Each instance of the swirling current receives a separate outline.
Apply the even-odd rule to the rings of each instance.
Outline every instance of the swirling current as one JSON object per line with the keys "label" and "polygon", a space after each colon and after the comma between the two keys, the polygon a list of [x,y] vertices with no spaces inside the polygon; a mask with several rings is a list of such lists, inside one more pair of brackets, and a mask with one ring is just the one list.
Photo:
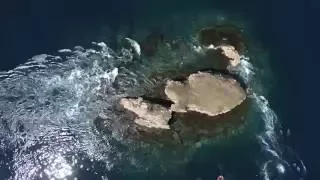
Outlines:
{"label": "swirling current", "polygon": [[[157,84],[157,79],[153,78],[150,74],[170,69],[177,69],[185,64],[199,66],[193,59],[201,52],[201,47],[193,38],[185,37],[184,42],[185,47],[176,52],[168,48],[160,49],[162,55],[152,61],[144,59],[138,61],[134,52],[130,49],[112,50],[105,42],[95,43],[87,49],[78,45],[72,49],[62,49],[55,55],[42,54],[33,57],[25,63],[9,71],[0,72],[0,136],[1,140],[0,147],[1,154],[0,169],[10,175],[4,179],[151,179],[166,179],[180,177],[186,179],[206,179],[206,177],[191,177],[184,174],[189,170],[183,166],[191,161],[195,152],[200,147],[191,147],[182,153],[176,152],[160,152],[167,150],[154,149],[142,144],[132,142],[123,135],[128,125],[123,119],[122,114],[118,112],[115,105],[119,98],[135,94],[139,95],[144,93]],[[250,122],[255,126],[263,125],[261,129],[248,131],[262,150],[257,149],[254,163],[259,171],[247,173],[259,179],[302,179],[306,177],[307,170],[299,156],[292,150],[282,143],[281,124],[276,114],[271,108],[266,97],[267,86],[263,86],[266,78],[270,72],[266,62],[262,62],[261,58],[254,58],[260,54],[248,53],[242,56],[240,67],[230,70],[240,75],[249,86],[250,92],[250,97],[255,103]],[[218,167],[225,175],[226,179],[240,179],[241,175],[234,168],[219,162]],[[101,125],[105,129],[102,134],[93,120],[102,113],[108,121]],[[216,174],[212,174],[211,180],[216,178]],[[216,144],[208,148],[214,148],[220,144]]]}

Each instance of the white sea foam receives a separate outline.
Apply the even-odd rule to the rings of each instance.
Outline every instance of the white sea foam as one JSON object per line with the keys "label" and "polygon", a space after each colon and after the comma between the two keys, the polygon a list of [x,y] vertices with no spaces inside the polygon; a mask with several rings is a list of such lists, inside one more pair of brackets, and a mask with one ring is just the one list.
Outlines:
{"label": "white sea foam", "polygon": [[[77,166],[77,163],[71,163],[66,161],[70,154],[83,154],[89,158],[105,162],[106,166],[112,167],[112,162],[107,154],[108,150],[112,148],[109,143],[101,143],[102,139],[96,136],[91,129],[92,120],[102,109],[109,106],[107,101],[98,98],[99,95],[107,96],[115,91],[110,89],[111,85],[116,79],[119,73],[117,67],[106,71],[103,62],[110,59],[110,63],[115,62],[105,46],[102,50],[85,50],[82,53],[78,50],[72,51],[65,61],[61,62],[56,62],[54,56],[44,55],[36,56],[26,63],[12,70],[1,74],[6,77],[0,80],[0,103],[1,109],[0,114],[2,119],[1,128],[6,131],[1,131],[0,135],[3,143],[11,142],[11,144],[7,144],[6,148],[13,148],[13,169],[15,173],[12,179],[32,179],[45,176],[50,179],[61,179],[69,177],[73,175],[73,166]],[[73,161],[81,161],[76,156]],[[82,64],[87,65],[81,68]],[[43,70],[38,70],[40,66]],[[106,57],[106,53],[110,55]]]}
{"label": "white sea foam", "polygon": [[71,53],[73,51],[70,49],[61,49],[57,51],[60,53]]}
{"label": "white sea foam", "polygon": [[139,43],[134,40],[129,38],[125,38],[130,44],[133,49],[134,49],[134,53],[136,53],[139,57],[141,54],[141,49]]}
{"label": "white sea foam", "polygon": [[[275,112],[271,109],[268,100],[264,96],[258,95],[254,92],[254,86],[251,91],[252,91],[250,96],[255,100],[256,106],[260,112],[260,115],[263,121],[264,127],[263,132],[257,135],[257,138],[260,142],[266,154],[265,161],[262,162],[261,169],[261,173],[264,179],[267,180],[274,179],[275,177],[280,178],[286,174],[287,168],[291,168],[290,163],[291,160],[287,160],[284,155],[283,150],[280,144],[278,130],[280,133],[281,125],[277,116]],[[248,58],[243,58],[241,66],[236,69],[233,70],[234,72],[239,74],[248,84],[250,81],[254,81],[254,67],[249,63]],[[299,158],[299,167],[295,169],[303,168],[305,170],[302,172],[297,171],[302,177],[299,179],[304,179],[306,172],[306,168],[304,165],[302,160]],[[295,152],[289,152],[291,155],[296,156]]]}
{"label": "white sea foam", "polygon": [[242,55],[240,57],[240,63],[239,65],[235,67],[229,66],[229,71],[239,75],[244,81],[247,85],[248,84],[252,81],[255,74],[253,65],[250,62],[250,58],[246,56]]}

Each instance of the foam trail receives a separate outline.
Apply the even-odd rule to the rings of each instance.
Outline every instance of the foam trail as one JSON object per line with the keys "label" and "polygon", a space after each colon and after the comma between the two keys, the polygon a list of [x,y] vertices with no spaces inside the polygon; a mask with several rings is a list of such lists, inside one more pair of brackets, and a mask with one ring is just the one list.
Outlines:
{"label": "foam trail", "polygon": [[93,161],[102,161],[110,169],[113,165],[112,157],[107,153],[114,153],[108,139],[103,140],[92,132],[91,122],[103,108],[108,107],[117,96],[111,96],[115,91],[112,86],[119,74],[119,70],[114,63],[122,61],[113,56],[113,52],[103,43],[97,43],[102,49],[85,49],[79,46],[72,50],[61,50],[59,56],[43,55],[35,56],[25,63],[12,70],[0,73],[0,116],[1,120],[0,127],[0,144],[1,150],[13,152],[11,167],[14,173],[10,179],[63,179],[76,176],[73,171],[74,168],[79,168],[81,160],[79,156],[81,154]]}
{"label": "foam trail", "polygon": [[[257,136],[260,141],[262,146],[266,152],[266,156],[268,160],[262,164],[261,173],[265,180],[276,179],[284,179],[288,176],[292,176],[292,174],[296,174],[297,177],[301,180],[305,179],[306,173],[306,168],[303,162],[297,155],[294,151],[283,151],[289,148],[284,145],[280,145],[279,141],[280,141],[278,133],[277,133],[281,127],[280,123],[277,116],[274,111],[270,107],[268,101],[262,96],[258,96],[255,94],[253,94],[255,100],[257,104],[260,109],[262,118],[264,122],[264,132]],[[301,168],[304,171],[300,171]]]}
{"label": "foam trail", "polygon": [[[268,172],[268,168],[272,163],[275,158],[278,162],[283,161],[281,155],[281,150],[278,141],[276,132],[276,128],[279,124],[277,116],[273,110],[269,106],[267,99],[263,96],[258,95],[254,92],[254,88],[251,82],[254,81],[254,76],[255,74],[253,65],[250,63],[250,59],[247,57],[242,55],[241,58],[240,65],[236,67],[231,67],[229,70],[234,73],[239,75],[249,86],[249,95],[255,102],[259,111],[264,124],[264,129],[262,133],[257,136],[258,140],[266,153],[271,155],[272,159],[268,158],[265,162],[263,162],[261,167],[262,175],[265,180],[269,180],[270,176]],[[282,164],[278,164],[279,172],[284,173],[285,169]]]}
{"label": "foam trail", "polygon": [[[249,92],[251,98],[254,99],[259,111],[264,124],[264,131],[260,134],[257,135],[257,139],[259,140],[261,145],[266,153],[266,160],[262,163],[261,168],[261,173],[264,179],[267,180],[278,178],[282,179],[286,173],[288,169],[293,169],[292,165],[284,156],[283,150],[279,143],[279,140],[277,132],[281,127],[280,123],[276,114],[270,107],[268,100],[263,96],[259,95],[254,92],[254,87],[251,83],[254,79],[255,74],[253,65],[248,61],[250,60],[248,57],[242,56],[240,66],[229,70],[237,74],[242,77],[247,84],[251,85]],[[306,168],[302,160],[298,157],[298,162],[294,162],[295,165],[300,167],[294,168],[294,171],[298,172],[299,176],[303,179],[306,173]],[[294,156],[298,156],[294,152],[290,152],[290,154],[294,154]],[[303,169],[303,171],[299,172],[300,169]]]}

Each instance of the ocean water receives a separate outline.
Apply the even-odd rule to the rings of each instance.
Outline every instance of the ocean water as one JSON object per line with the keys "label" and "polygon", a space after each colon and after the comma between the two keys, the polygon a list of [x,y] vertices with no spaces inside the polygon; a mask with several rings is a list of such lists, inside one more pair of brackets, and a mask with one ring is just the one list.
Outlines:
{"label": "ocean water", "polygon": [[[279,84],[278,67],[274,68],[274,64],[270,39],[258,38],[259,30],[254,19],[234,7],[228,12],[225,4],[202,8],[212,3],[204,2],[204,6],[198,3],[166,2],[152,4],[140,1],[136,3],[130,1],[127,6],[115,5],[119,9],[91,5],[87,6],[70,4],[56,5],[55,7],[65,8],[82,7],[78,10],[96,9],[83,14],[78,12],[64,21],[61,14],[48,15],[41,18],[60,16],[64,24],[74,18],[76,22],[70,27],[68,39],[54,40],[55,35],[49,37],[39,34],[39,41],[52,42],[47,49],[42,47],[22,48],[22,52],[35,52],[31,59],[16,61],[0,72],[1,155],[0,168],[3,179],[175,179],[179,178],[190,179],[213,179],[222,174],[228,179],[306,179],[308,170],[303,158],[287,143],[287,139],[296,132],[283,126],[287,122],[280,117],[285,117],[281,104],[283,100],[278,98],[283,94],[275,86]],[[149,77],[150,73],[169,68],[177,69],[181,63],[198,65],[193,58],[197,52],[193,51],[197,43],[194,38],[196,30],[217,21],[227,21],[242,27],[249,40],[249,48],[247,53],[243,55],[241,67],[235,70],[249,85],[252,90],[251,98],[255,105],[249,117],[249,124],[242,132],[235,132],[236,136],[232,138],[222,137],[218,142],[214,140],[198,147],[191,147],[183,150],[147,147],[127,141],[123,136],[126,124],[121,121],[122,117],[112,106],[118,99],[127,95],[143,93],[157,82]],[[139,41],[149,30],[155,28],[160,30],[168,36],[182,38],[187,45],[185,50],[174,52],[164,49],[161,55],[151,62],[147,59],[132,63],[132,54],[119,53],[121,46],[116,43],[118,38],[129,37]],[[107,115],[108,122],[104,133],[99,132],[93,121],[97,114],[102,112]],[[42,22],[45,29],[31,31],[38,32],[48,31],[52,26],[44,18]],[[110,18],[105,23],[101,23],[105,8]],[[76,32],[82,21],[89,21],[86,28],[79,28],[81,32]],[[168,7],[165,12],[154,7]],[[48,13],[43,9],[39,9],[39,13]],[[259,11],[255,8],[247,11],[254,12]],[[24,38],[24,43],[33,41]],[[90,12],[95,12],[95,16],[89,16]],[[39,49],[50,53],[42,54]],[[147,11],[150,16],[143,18]],[[179,7],[185,11],[178,11],[176,7]],[[41,6],[50,7],[50,3]],[[252,3],[251,6],[263,6]],[[135,13],[135,17],[127,18]],[[41,3],[35,1],[34,5]]]}

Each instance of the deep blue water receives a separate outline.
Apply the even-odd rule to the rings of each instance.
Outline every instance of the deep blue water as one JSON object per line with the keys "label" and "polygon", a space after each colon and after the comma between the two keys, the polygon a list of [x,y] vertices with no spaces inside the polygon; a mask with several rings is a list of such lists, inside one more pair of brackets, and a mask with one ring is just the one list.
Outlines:
{"label": "deep blue water", "polygon": [[[151,2],[140,0],[105,1],[101,0],[83,1],[70,1],[66,2],[62,0],[50,1],[37,0],[20,2],[15,0],[8,2],[1,2],[0,7],[0,45],[1,51],[0,70],[9,70],[22,63],[34,55],[45,53],[51,54],[62,48],[69,48],[75,45],[85,45],[96,40],[107,40],[94,35],[99,33],[101,25],[108,24],[111,28],[111,32],[116,33],[121,28],[121,24],[132,24],[142,17],[156,18],[163,13],[169,14],[178,11],[190,11],[195,8],[204,9],[212,8],[225,10],[230,13],[239,13],[244,14],[248,21],[253,25],[254,35],[270,52],[270,59],[274,73],[277,78],[276,85],[269,98],[273,107],[279,116],[284,127],[290,129],[292,134],[285,142],[292,147],[300,154],[308,169],[308,179],[318,179],[320,175],[318,170],[319,164],[319,144],[316,139],[317,135],[318,116],[314,116],[310,111],[317,112],[316,104],[308,99],[315,99],[312,94],[317,88],[313,81],[316,76],[317,69],[307,71],[306,68],[312,68],[313,59],[311,55],[307,54],[306,43],[307,34],[304,29],[309,26],[305,19],[305,4],[298,1],[277,1],[273,0],[267,1],[209,1],[195,2],[177,1],[173,2],[165,0],[157,2]],[[191,169],[197,169],[197,163]],[[116,40],[108,38],[111,42]]]}

